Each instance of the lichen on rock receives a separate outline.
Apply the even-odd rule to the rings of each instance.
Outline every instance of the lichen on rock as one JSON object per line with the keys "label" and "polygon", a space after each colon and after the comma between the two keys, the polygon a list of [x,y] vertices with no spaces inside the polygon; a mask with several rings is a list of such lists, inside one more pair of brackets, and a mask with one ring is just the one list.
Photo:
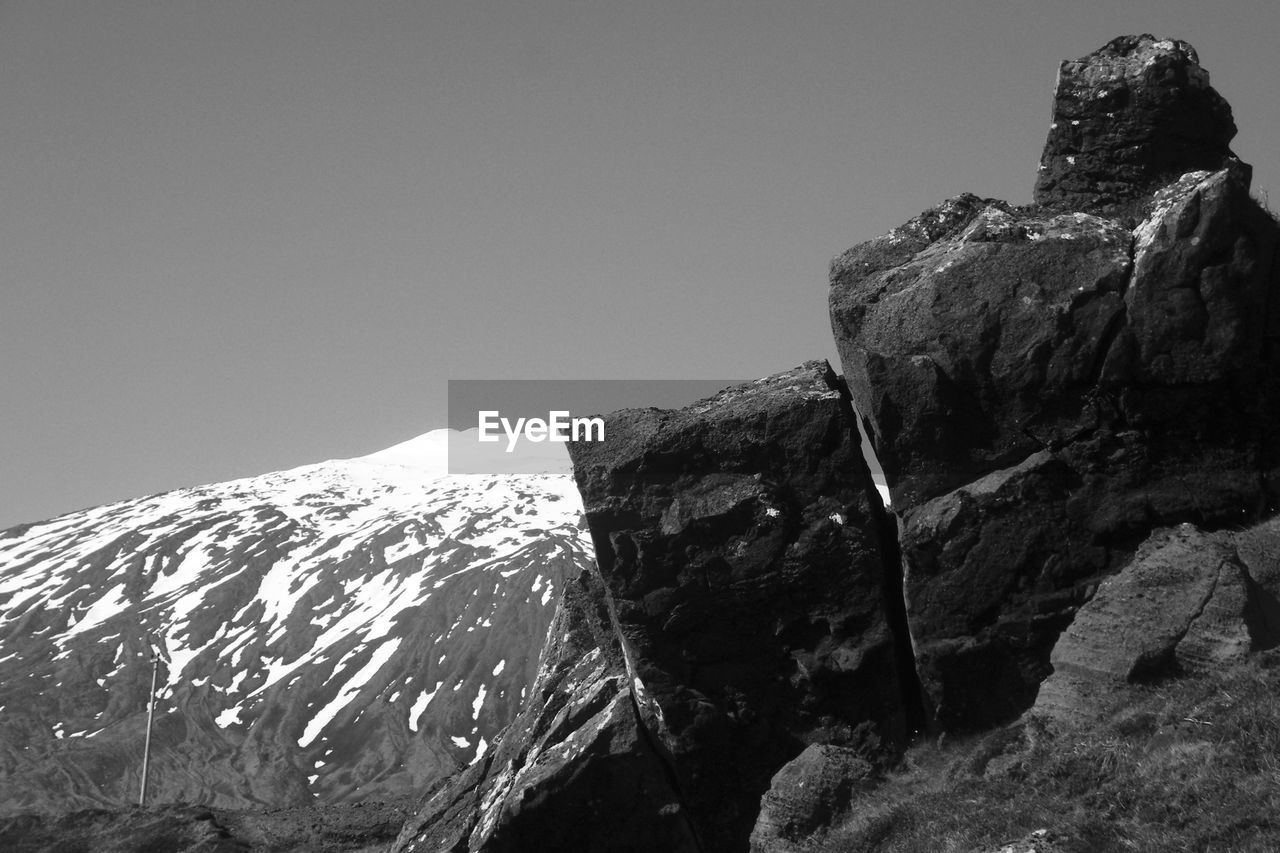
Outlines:
{"label": "lichen on rock", "polygon": [[1085,57],[1061,63],[1054,100],[1053,121],[1040,164],[1034,195],[1037,204],[1076,210],[1116,211],[1192,170],[1220,170],[1235,159],[1228,146],[1236,131],[1229,104],[1209,85],[1209,73],[1201,66],[1195,49],[1185,42],[1146,35],[1119,37]]}

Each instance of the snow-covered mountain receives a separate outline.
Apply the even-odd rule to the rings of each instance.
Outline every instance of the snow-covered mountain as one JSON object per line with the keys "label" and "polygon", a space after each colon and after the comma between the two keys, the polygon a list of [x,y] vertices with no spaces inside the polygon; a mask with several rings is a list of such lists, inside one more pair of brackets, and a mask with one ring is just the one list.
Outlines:
{"label": "snow-covered mountain", "polygon": [[479,758],[514,713],[535,672],[562,578],[593,558],[577,492],[569,474],[447,476],[442,468],[445,431],[437,431],[379,453],[120,502],[0,531],[0,814],[136,802],[151,673],[149,642],[163,649],[151,771],[151,800],[200,802],[224,806],[349,802],[424,791],[437,779]]}

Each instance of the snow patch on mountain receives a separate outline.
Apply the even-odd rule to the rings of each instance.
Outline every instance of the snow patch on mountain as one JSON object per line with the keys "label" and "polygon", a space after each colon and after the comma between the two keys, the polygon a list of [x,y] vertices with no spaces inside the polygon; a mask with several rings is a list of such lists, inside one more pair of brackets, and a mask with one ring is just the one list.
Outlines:
{"label": "snow patch on mountain", "polygon": [[[351,738],[369,738],[368,725],[397,726],[407,736],[437,744],[432,755],[456,751],[460,760],[475,760],[472,744],[486,744],[509,719],[535,668],[560,577],[593,559],[579,497],[570,475],[449,475],[444,472],[448,433],[442,429],[363,457],[333,461],[95,507],[0,533],[0,704],[24,696],[25,729],[44,726],[54,740],[70,732],[117,736],[144,707],[151,646],[161,650],[160,695],[189,729],[206,719],[209,732],[226,732],[225,749],[242,749],[244,731],[253,740],[278,727],[302,753],[334,749],[359,765]],[[344,784],[334,797],[352,796],[359,783],[338,781],[341,762],[330,759],[313,788]],[[458,700],[436,698],[446,683]]]}

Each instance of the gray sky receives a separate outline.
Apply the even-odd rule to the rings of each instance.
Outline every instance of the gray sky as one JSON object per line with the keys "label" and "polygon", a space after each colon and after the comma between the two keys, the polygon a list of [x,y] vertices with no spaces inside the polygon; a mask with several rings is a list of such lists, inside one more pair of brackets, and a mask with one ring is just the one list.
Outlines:
{"label": "gray sky", "polygon": [[1146,31],[1192,41],[1242,128],[1234,148],[1255,166],[1255,189],[1280,191],[1280,163],[1266,141],[1280,138],[1280,99],[1274,95],[1275,2],[767,2],[418,2],[33,0],[0,4],[0,527],[131,496],[372,451],[445,424],[446,379],[756,377],[832,354],[825,303],[830,257],[961,191],[1028,202],[1047,125],[1057,62],[1085,54],[1116,35]]}

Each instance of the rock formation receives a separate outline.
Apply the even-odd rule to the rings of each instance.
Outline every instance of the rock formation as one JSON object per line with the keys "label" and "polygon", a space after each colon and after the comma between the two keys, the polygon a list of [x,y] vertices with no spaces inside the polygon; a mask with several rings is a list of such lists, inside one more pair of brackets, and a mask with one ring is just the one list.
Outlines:
{"label": "rock formation", "polygon": [[[535,691],[485,760],[428,795],[395,850],[758,851],[845,849],[829,830],[861,795],[884,780],[875,762],[929,724],[946,731],[987,728],[1027,711],[1048,674],[1041,712],[1068,716],[1099,685],[1209,667],[1280,641],[1280,536],[1274,522],[1248,528],[1277,508],[1279,310],[1274,306],[1280,226],[1249,195],[1249,170],[1227,149],[1235,125],[1189,45],[1144,36],[1123,38],[1063,68],[1033,206],[962,195],[835,259],[831,272],[830,311],[845,378],[818,362],[726,391],[682,411],[626,410],[606,417],[606,440],[570,446],[598,566],[567,586]],[[861,455],[851,401],[860,413],[891,488],[894,517],[880,503]],[[1036,830],[1024,844],[1052,846],[1048,830]],[[1012,762],[999,748],[980,763]]]}
{"label": "rock formation", "polygon": [[856,747],[900,742],[919,721],[908,652],[894,638],[906,638],[901,618],[892,535],[863,458],[847,393],[828,365],[815,362],[720,394],[681,411],[627,410],[606,417],[606,441],[570,446],[600,569],[598,579],[584,578],[562,605],[565,640],[554,640],[525,710],[486,761],[429,798],[402,836],[396,850],[512,851],[535,836],[546,850],[744,850],[772,775],[811,742]]}
{"label": "rock formation", "polygon": [[1061,64],[1055,93],[1051,131],[1041,161],[1034,197],[1037,204],[1059,206],[1069,210],[1113,210],[1130,200],[1139,199],[1191,170],[1217,171],[1234,160],[1227,146],[1236,133],[1229,104],[1213,89],[1193,47],[1185,42],[1143,35],[1118,37],[1088,56]]}
{"label": "rock formation", "polygon": [[888,741],[901,741],[911,718],[888,606],[898,600],[897,579],[885,567],[893,542],[860,449],[847,394],[826,363],[813,363],[734,389],[682,411],[626,410],[606,418],[606,441],[570,445],[597,557],[635,670],[649,694],[647,720],[671,751],[686,802],[708,850],[742,850],[772,775],[809,742],[856,744],[865,729]]}
{"label": "rock formation", "polygon": [[974,728],[1012,717],[1032,703],[1055,640],[1101,578],[1119,569],[1153,529],[1186,521],[1211,529],[1249,521],[1274,508],[1276,431],[1273,355],[1278,321],[1272,298],[1278,225],[1249,195],[1248,172],[1225,147],[1235,128],[1189,45],[1144,37],[1117,39],[1096,53],[1063,66],[1035,207],[1020,208],[970,195],[958,197],[835,259],[831,269],[830,314],[847,381],[884,469],[901,525],[908,614],[922,679],[943,728]]}

